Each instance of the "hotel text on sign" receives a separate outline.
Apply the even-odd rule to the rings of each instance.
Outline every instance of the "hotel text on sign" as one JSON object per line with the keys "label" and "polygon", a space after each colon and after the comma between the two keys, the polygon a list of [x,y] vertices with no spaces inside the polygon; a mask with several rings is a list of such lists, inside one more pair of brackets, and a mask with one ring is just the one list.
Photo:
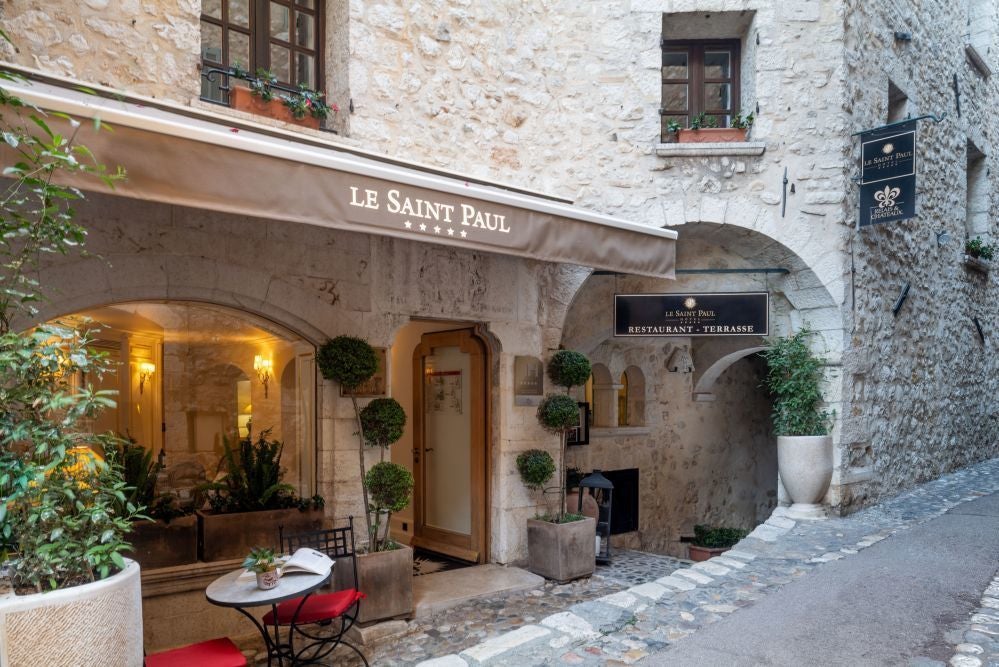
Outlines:
{"label": "hotel text on sign", "polygon": [[748,293],[646,294],[615,295],[615,336],[719,336],[742,335],[765,336],[769,334],[769,294],[765,292]]}

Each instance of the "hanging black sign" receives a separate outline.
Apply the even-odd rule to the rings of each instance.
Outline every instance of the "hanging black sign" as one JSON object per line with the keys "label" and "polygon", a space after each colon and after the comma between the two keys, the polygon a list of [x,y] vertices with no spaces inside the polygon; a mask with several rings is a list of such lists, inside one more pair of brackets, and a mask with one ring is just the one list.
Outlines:
{"label": "hanging black sign", "polygon": [[861,227],[911,218],[915,216],[916,190],[916,119],[909,121],[871,130],[861,133],[862,159],[861,168],[860,223]]}
{"label": "hanging black sign", "polygon": [[765,292],[752,293],[654,294],[615,294],[615,336],[720,336],[743,335],[768,336],[769,316],[769,294]]}

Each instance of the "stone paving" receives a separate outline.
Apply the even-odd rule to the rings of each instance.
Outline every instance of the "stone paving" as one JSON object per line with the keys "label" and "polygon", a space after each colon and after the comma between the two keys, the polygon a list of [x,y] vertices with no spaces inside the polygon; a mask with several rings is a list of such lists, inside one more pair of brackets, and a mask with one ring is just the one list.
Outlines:
{"label": "stone paving", "polygon": [[999,667],[999,574],[997,574],[986,590],[982,598],[980,608],[971,615],[963,636],[964,641],[955,646],[955,653],[949,662],[952,667]]}
{"label": "stone paving", "polygon": [[[542,589],[482,599],[454,608],[431,619],[410,622],[407,633],[384,641],[364,650],[372,665],[435,667],[565,665],[633,664],[802,577],[827,562],[847,558],[897,532],[934,518],[958,505],[999,490],[999,458],[963,469],[845,518],[835,517],[820,521],[795,521],[781,508],[730,551],[707,562],[692,564],[661,556],[630,551],[617,554],[611,567],[600,566],[592,578],[562,586],[547,583]],[[951,667],[999,667],[999,575],[985,592],[980,607],[954,636],[965,640],[955,646]],[[361,664],[339,651],[333,664]]]}
{"label": "stone paving", "polygon": [[[847,558],[899,531],[935,517],[964,502],[999,490],[999,458],[958,471],[851,516],[820,521],[796,521],[780,510],[724,556],[661,576],[649,576],[645,582],[577,603],[544,618],[523,619],[521,626],[467,647],[418,663],[423,667],[482,665],[526,667],[532,665],[565,664],[587,665],[632,664],[717,621],[831,561]],[[966,644],[958,646],[955,667],[999,666],[984,660],[985,651],[992,651],[999,636],[999,612],[989,606],[995,597],[987,593],[982,610],[972,617]],[[379,650],[372,653],[374,664],[383,664]],[[982,647],[982,653],[975,653],[971,645]]]}

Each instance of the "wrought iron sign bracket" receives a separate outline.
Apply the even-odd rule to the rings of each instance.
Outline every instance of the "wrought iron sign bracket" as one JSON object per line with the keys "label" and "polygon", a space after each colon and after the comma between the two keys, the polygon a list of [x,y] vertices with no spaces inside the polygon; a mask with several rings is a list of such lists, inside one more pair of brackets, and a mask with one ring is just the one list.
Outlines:
{"label": "wrought iron sign bracket", "polygon": [[871,129],[872,130],[862,130],[851,134],[851,136],[857,136],[875,130],[882,130],[914,121],[923,120],[931,120],[935,123],[939,123],[946,119],[948,116],[947,112],[943,112],[941,115],[927,114],[913,118],[908,118]]}

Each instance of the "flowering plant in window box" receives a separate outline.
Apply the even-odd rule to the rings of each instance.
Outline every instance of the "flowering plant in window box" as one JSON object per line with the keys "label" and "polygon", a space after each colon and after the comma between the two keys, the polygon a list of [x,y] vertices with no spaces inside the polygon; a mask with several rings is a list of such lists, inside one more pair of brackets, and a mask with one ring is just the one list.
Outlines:
{"label": "flowering plant in window box", "polygon": [[280,85],[275,74],[263,69],[258,69],[255,76],[236,66],[228,70],[229,77],[246,81],[247,85],[232,85],[229,94],[230,107],[238,110],[261,115],[282,121],[319,129],[320,123],[339,111],[338,105],[326,103],[323,93],[314,90],[303,84],[297,90]]}
{"label": "flowering plant in window box", "polygon": [[965,264],[970,267],[987,273],[989,269],[989,264],[995,255],[995,246],[989,244],[982,241],[980,237],[976,237],[965,242]]}
{"label": "flowering plant in window box", "polygon": [[744,115],[740,112],[732,117],[730,127],[724,128],[718,127],[718,120],[715,116],[701,113],[691,117],[689,129],[679,128],[678,123],[672,122],[667,126],[668,131],[677,133],[679,143],[710,143],[733,142],[744,142],[749,128],[754,123],[754,116],[752,112]]}

